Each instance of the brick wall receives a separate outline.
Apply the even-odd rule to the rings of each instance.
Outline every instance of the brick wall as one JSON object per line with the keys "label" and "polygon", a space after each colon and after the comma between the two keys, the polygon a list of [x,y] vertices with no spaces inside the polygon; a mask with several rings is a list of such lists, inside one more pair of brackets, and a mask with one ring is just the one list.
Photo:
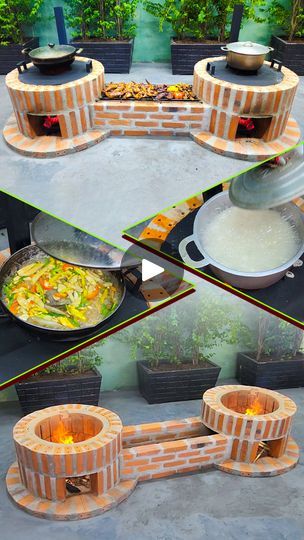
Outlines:
{"label": "brick wall", "polygon": [[129,448],[140,444],[144,444],[180,439],[184,437],[189,437],[205,435],[209,432],[202,423],[201,417],[193,417],[180,420],[176,420],[152,423],[124,426],[122,432],[122,444],[123,448]]}
{"label": "brick wall", "polygon": [[167,137],[178,136],[187,136],[191,131],[200,130],[205,130],[209,127],[210,119],[209,106],[201,103],[191,102],[167,102],[157,103],[148,101],[138,102],[113,101],[108,101],[98,102],[91,106],[93,119],[95,127],[110,130],[111,134],[119,136],[123,135],[130,136],[163,136]]}
{"label": "brick wall", "polygon": [[222,435],[217,434],[183,439],[142,445],[127,449],[123,449],[120,458],[120,475],[121,479],[127,479],[136,478],[140,481],[159,478],[181,473],[195,472],[202,468],[211,467],[218,462],[222,462],[230,457],[231,447],[231,443],[230,439]]}

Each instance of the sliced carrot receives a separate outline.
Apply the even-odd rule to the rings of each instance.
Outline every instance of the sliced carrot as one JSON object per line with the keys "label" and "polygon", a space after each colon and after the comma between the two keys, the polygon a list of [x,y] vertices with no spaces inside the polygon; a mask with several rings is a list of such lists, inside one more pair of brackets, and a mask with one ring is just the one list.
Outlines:
{"label": "sliced carrot", "polygon": [[34,293],[38,292],[37,291],[37,287],[35,283],[31,288],[30,291]]}
{"label": "sliced carrot", "polygon": [[11,304],[10,309],[10,310],[13,314],[17,314],[19,307],[19,305],[17,301],[16,300]]}
{"label": "sliced carrot", "polygon": [[70,268],[73,268],[73,266],[67,263],[64,263],[62,267],[62,268],[64,271]]}
{"label": "sliced carrot", "polygon": [[94,299],[98,294],[100,289],[101,288],[97,285],[95,289],[90,293],[87,294],[87,299],[90,300]]}
{"label": "sliced carrot", "polygon": [[46,290],[51,290],[53,288],[47,280],[41,277],[38,281],[39,281],[40,285]]}

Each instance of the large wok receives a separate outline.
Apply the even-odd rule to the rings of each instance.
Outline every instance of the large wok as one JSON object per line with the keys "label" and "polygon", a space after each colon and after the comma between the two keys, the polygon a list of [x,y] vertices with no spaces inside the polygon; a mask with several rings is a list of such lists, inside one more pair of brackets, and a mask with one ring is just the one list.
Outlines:
{"label": "large wok", "polygon": [[5,313],[0,317],[11,317],[17,323],[27,328],[28,330],[44,334],[54,339],[59,338],[77,339],[90,334],[103,326],[105,322],[109,320],[120,307],[124,299],[126,291],[126,286],[124,278],[120,271],[102,271],[114,283],[118,290],[119,296],[118,304],[108,316],[104,318],[97,324],[83,328],[75,329],[53,329],[29,323],[21,319],[10,311],[4,301],[3,287],[7,280],[22,266],[28,263],[46,258],[46,254],[37,245],[31,245],[23,248],[16,252],[4,263],[0,269],[0,303]]}
{"label": "large wok", "polygon": [[55,45],[54,43],[50,43],[46,46],[33,49],[27,48],[22,50],[22,53],[30,58],[32,62],[42,73],[51,74],[60,71],[65,71],[74,62],[76,55],[81,53],[83,49],[77,49],[70,45]]}

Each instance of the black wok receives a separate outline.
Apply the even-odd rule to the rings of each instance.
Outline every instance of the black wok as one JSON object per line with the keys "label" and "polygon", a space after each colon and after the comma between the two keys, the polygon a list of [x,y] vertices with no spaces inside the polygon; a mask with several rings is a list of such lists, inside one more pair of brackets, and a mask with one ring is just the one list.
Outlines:
{"label": "black wok", "polygon": [[22,50],[23,54],[28,56],[32,62],[42,73],[49,74],[53,74],[59,71],[65,71],[74,62],[76,55],[81,53],[83,49],[77,49],[70,45],[55,45],[54,43],[50,43],[46,46],[33,49],[27,48]]}
{"label": "black wok", "polygon": [[82,336],[86,336],[102,327],[116,312],[120,307],[124,299],[126,292],[126,286],[124,278],[120,271],[106,271],[102,270],[105,275],[114,283],[118,290],[119,296],[118,304],[112,312],[98,324],[78,329],[54,329],[37,325],[24,321],[10,311],[4,301],[4,297],[3,288],[7,280],[23,266],[27,263],[37,261],[45,258],[46,254],[37,245],[31,245],[23,248],[16,252],[4,263],[0,269],[0,303],[5,313],[0,317],[11,317],[17,323],[34,332],[38,332],[53,338],[58,338],[62,339],[66,338],[78,339]]}

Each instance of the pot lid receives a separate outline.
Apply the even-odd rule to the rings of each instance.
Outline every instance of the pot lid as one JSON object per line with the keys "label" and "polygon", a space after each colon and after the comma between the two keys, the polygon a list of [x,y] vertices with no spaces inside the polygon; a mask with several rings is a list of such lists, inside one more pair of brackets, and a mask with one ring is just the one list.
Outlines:
{"label": "pot lid", "polygon": [[33,239],[40,249],[49,255],[62,261],[71,264],[86,267],[108,270],[120,270],[122,265],[125,268],[139,265],[138,260],[134,259],[130,260],[123,259],[124,252],[108,243],[57,219],[47,214],[40,212],[35,218],[32,224],[31,231]]}
{"label": "pot lid", "polygon": [[303,145],[291,152],[282,155],[277,158],[279,164],[273,168],[267,166],[267,162],[240,175],[232,180],[230,185],[229,194],[230,199],[233,204],[239,207],[249,209],[259,209],[275,207],[286,203],[300,196],[304,195],[304,172]]}
{"label": "pot lid", "polygon": [[29,54],[31,58],[39,60],[61,59],[76,52],[75,46],[67,45],[56,45],[53,43],[49,43],[48,45],[31,50]]}
{"label": "pot lid", "polygon": [[249,41],[245,41],[247,42],[234,42],[226,45],[226,47],[229,51],[234,52],[239,54],[250,55],[257,55],[266,54],[271,50],[269,47],[256,43]]}

